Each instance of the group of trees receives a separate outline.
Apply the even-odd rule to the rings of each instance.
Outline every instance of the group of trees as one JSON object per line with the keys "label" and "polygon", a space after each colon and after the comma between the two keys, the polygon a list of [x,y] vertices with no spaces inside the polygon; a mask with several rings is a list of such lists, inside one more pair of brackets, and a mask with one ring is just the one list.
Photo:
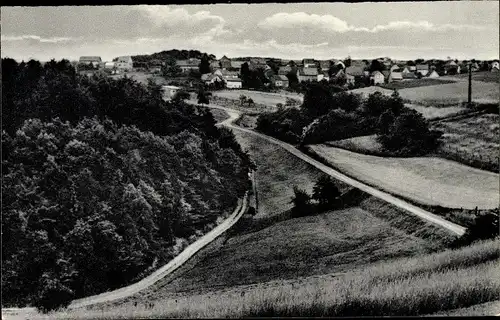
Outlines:
{"label": "group of trees", "polygon": [[242,85],[244,88],[261,89],[266,88],[266,84],[270,84],[270,80],[266,76],[263,68],[250,68],[249,64],[246,62],[241,65],[240,73],[242,81]]}
{"label": "group of trees", "polygon": [[325,141],[338,140],[352,137],[377,133],[378,139],[386,150],[398,155],[418,155],[427,153],[435,149],[439,143],[442,132],[430,130],[428,123],[420,113],[406,107],[396,91],[389,97],[377,92],[364,99],[357,95],[345,92],[338,92],[334,87],[319,83],[310,83],[306,90],[303,103],[300,109],[281,109],[272,113],[262,113],[257,120],[257,130],[293,144],[303,144],[320,143]]}
{"label": "group of trees", "polygon": [[313,188],[313,194],[309,195],[306,191],[294,186],[294,196],[292,199],[293,207],[291,211],[292,217],[299,217],[309,215],[316,213],[339,208],[341,205],[340,197],[341,195],[340,191],[334,181],[334,180],[327,176],[323,176],[318,179]]}
{"label": "group of trees", "polygon": [[168,261],[195,237],[213,227],[221,213],[233,207],[249,186],[248,172],[253,166],[248,156],[241,148],[230,130],[216,127],[212,114],[205,107],[188,105],[179,100],[164,102],[161,97],[161,88],[152,82],[146,86],[127,78],[115,80],[104,77],[78,76],[67,60],[49,62],[43,66],[36,60],[21,65],[10,59],[2,59],[2,168],[3,172],[2,195],[2,273],[3,305],[33,305],[44,311],[67,305],[71,299],[99,293],[125,285],[136,278],[156,261],[160,263]]}

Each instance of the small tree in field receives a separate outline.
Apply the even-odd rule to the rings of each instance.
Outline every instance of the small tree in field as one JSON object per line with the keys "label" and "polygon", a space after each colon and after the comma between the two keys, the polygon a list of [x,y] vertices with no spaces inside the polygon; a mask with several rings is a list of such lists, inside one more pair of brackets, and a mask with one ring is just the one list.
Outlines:
{"label": "small tree in field", "polygon": [[243,106],[247,101],[247,97],[244,95],[240,95],[239,99],[240,101],[241,106]]}
{"label": "small tree in field", "polygon": [[330,209],[338,205],[339,198],[341,194],[338,188],[335,183],[330,177],[326,176],[321,176],[318,180],[313,188],[313,199],[318,200],[320,209],[324,210],[326,209]]}
{"label": "small tree in field", "polygon": [[254,105],[255,104],[252,98],[248,98],[247,101],[247,103],[249,107]]}
{"label": "small tree in field", "polygon": [[176,101],[180,101],[190,99],[190,94],[187,92],[183,90],[179,90],[174,96],[172,100]]}
{"label": "small tree in field", "polygon": [[293,189],[294,191],[294,196],[292,199],[292,204],[293,202],[294,206],[292,209],[292,216],[295,217],[306,216],[304,215],[310,214],[312,209],[310,199],[311,201],[311,198],[309,194],[304,190],[303,190],[296,186],[295,185]]}

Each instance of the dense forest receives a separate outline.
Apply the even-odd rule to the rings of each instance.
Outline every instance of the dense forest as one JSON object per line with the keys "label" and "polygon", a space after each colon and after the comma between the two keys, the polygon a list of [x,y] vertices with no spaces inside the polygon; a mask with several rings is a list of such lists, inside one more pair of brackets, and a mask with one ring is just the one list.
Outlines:
{"label": "dense forest", "polygon": [[91,78],[78,75],[68,61],[50,61],[43,66],[35,60],[19,64],[13,59],[2,59],[2,166],[3,174],[2,195],[2,272],[3,306],[31,305],[48,310],[67,304],[73,299],[120,287],[135,280],[151,267],[168,261],[194,239],[213,227],[230,211],[249,186],[248,172],[253,166],[248,155],[242,151],[231,131],[216,127],[212,114],[205,107],[188,105],[179,100],[168,103],[161,100],[161,88],[151,82],[146,86],[127,78],[117,80],[96,76]]}
{"label": "dense forest", "polygon": [[327,141],[344,139],[357,136],[377,134],[377,138],[387,152],[397,155],[407,156],[414,155],[423,155],[433,150],[439,145],[442,132],[431,130],[428,121],[419,113],[406,107],[396,90],[389,98],[377,91],[364,100],[358,95],[346,92],[341,92],[334,86],[322,83],[311,83],[306,85],[303,104],[298,108],[280,109],[276,112],[262,113],[257,120],[257,130],[290,143],[299,145],[321,143]]}

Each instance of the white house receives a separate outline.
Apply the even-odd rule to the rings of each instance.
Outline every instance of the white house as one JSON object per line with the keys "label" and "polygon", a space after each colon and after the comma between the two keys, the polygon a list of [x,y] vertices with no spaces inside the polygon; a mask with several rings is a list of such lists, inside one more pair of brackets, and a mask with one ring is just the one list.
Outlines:
{"label": "white house", "polygon": [[104,68],[107,69],[112,69],[116,67],[115,62],[111,62],[109,61],[104,63]]}
{"label": "white house", "polygon": [[121,70],[127,71],[131,71],[133,68],[133,62],[131,56],[122,56],[118,57],[115,63],[116,67]]}
{"label": "white house", "polygon": [[426,76],[429,72],[429,66],[426,64],[418,64],[416,67],[416,72],[421,74],[422,76]]}
{"label": "white house", "polygon": [[225,79],[226,83],[226,87],[229,89],[237,89],[242,88],[242,83],[241,79],[237,78],[229,78]]}
{"label": "white house", "polygon": [[438,78],[439,76],[439,74],[434,70],[426,77],[431,78]]}
{"label": "white house", "polygon": [[500,69],[500,63],[498,61],[494,61],[493,63],[492,61],[491,67],[491,71],[499,71]]}
{"label": "white house", "polygon": [[79,60],[79,63],[82,64],[91,64],[95,67],[98,67],[102,62],[102,61],[101,57],[97,56],[81,56]]}
{"label": "white house", "polygon": [[176,93],[181,89],[180,87],[168,85],[164,85],[163,87],[162,85],[163,93],[163,99],[166,100],[171,100]]}
{"label": "white house", "polygon": [[383,84],[385,80],[385,78],[383,74],[379,71],[375,71],[371,73],[370,80],[371,84],[375,85],[379,84]]}

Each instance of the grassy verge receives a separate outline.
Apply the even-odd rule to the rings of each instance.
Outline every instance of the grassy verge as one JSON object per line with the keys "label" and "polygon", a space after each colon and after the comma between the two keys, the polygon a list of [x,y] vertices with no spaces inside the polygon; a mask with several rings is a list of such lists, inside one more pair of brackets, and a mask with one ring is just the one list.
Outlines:
{"label": "grassy verge", "polygon": [[220,291],[197,295],[162,300],[151,309],[140,308],[124,305],[117,310],[92,312],[82,310],[79,312],[52,314],[51,318],[85,319],[89,318],[114,319],[129,317],[164,317],[185,318],[228,317],[233,318],[267,316],[415,316],[468,307],[500,299],[500,240],[491,240],[477,243],[468,247],[415,257],[397,259],[393,261],[374,264],[362,270],[351,271],[327,280],[304,282],[300,284],[283,282],[281,286],[264,286],[246,287],[244,291]]}

